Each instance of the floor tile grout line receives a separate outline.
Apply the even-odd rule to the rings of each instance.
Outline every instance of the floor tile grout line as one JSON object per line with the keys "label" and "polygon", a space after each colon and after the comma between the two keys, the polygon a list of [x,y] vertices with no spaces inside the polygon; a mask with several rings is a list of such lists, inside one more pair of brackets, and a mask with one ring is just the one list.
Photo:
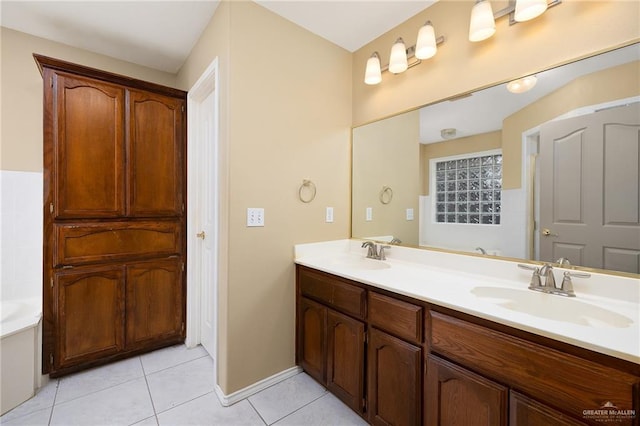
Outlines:
{"label": "floor tile grout line", "polygon": [[[264,424],[265,425],[269,425],[267,422],[260,413],[250,400],[248,396],[247,398],[243,399],[246,400],[262,421]],[[240,402],[242,401],[237,401]]]}
{"label": "floor tile grout line", "polygon": [[55,387],[55,391],[54,396],[48,421],[47,425],[51,425],[53,414],[54,409],[56,404],[57,395],[59,388],[60,383],[60,379],[57,378],[53,380],[57,381],[56,382]]}
{"label": "floor tile grout line", "polygon": [[170,407],[156,414],[157,419],[157,415],[165,413],[173,409],[181,406],[188,403],[205,396],[216,392],[213,390],[197,396],[189,400],[180,403]]}
{"label": "floor tile grout line", "polygon": [[[140,376],[138,376],[110,386],[89,392],[87,393],[62,402],[56,403],[58,405],[66,404],[70,402],[75,401],[84,397],[95,394],[96,393],[119,386],[139,379],[144,377],[144,375]],[[56,391],[56,399],[57,397],[57,389]],[[60,383],[59,381],[58,385],[58,387]]]}
{"label": "floor tile grout line", "polygon": [[268,426],[274,425],[276,423],[284,419],[301,410],[311,404],[320,399],[328,394],[328,390],[327,389],[323,387],[323,393],[319,396],[315,398],[303,405],[289,413],[277,419],[271,423],[270,424],[265,422]]}
{"label": "floor tile grout line", "polygon": [[140,364],[142,369],[143,375],[148,393],[151,403],[154,417],[156,422],[156,425],[159,425],[159,423],[155,406],[151,392],[146,373],[143,362],[141,356],[138,356]]}
{"label": "floor tile grout line", "polygon": [[163,368],[162,369],[150,372],[147,374],[145,372],[145,375],[151,375],[173,368],[177,366],[185,364],[194,361],[198,360],[205,357],[209,357],[209,353],[206,353],[201,356],[191,359],[184,361],[182,361],[176,364]]}

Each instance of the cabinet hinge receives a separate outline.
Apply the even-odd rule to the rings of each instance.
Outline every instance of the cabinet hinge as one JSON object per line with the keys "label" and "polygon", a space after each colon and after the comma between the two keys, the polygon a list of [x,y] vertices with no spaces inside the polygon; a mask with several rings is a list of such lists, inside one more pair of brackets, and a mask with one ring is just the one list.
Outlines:
{"label": "cabinet hinge", "polygon": [[182,209],[182,213],[186,212],[185,211],[185,205],[183,202],[181,207]]}
{"label": "cabinet hinge", "polygon": [[185,266],[184,262],[182,262],[181,267],[182,272],[184,272],[185,268]]}
{"label": "cabinet hinge", "polygon": [[184,332],[185,328],[185,324],[186,323],[182,322],[181,327],[181,332]]}
{"label": "cabinet hinge", "polygon": [[49,358],[50,364],[51,365],[55,364],[54,363],[54,357],[53,353],[51,353]]}
{"label": "cabinet hinge", "polygon": [[50,279],[50,287],[53,288],[54,286],[54,280],[52,276]]}
{"label": "cabinet hinge", "polygon": [[53,78],[54,77],[50,76],[50,87],[53,87]]}
{"label": "cabinet hinge", "polygon": [[50,203],[49,208],[50,213],[53,214],[54,210],[54,204],[52,203]]}

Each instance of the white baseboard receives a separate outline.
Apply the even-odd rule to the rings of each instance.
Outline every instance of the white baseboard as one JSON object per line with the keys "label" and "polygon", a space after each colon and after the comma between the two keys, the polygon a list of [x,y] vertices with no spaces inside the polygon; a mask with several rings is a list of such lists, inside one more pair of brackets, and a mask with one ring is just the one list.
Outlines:
{"label": "white baseboard", "polygon": [[228,395],[225,395],[223,391],[217,383],[215,387],[215,392],[222,405],[226,407],[232,405],[257,393],[269,387],[296,375],[303,371],[298,365],[276,374],[262,380]]}

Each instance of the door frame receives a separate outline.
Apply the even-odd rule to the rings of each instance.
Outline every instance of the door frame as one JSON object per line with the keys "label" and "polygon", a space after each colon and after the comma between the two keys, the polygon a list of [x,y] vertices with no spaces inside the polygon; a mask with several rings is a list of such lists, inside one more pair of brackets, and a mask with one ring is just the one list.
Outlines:
{"label": "door frame", "polygon": [[[188,92],[187,100],[188,107],[187,178],[187,301],[186,346],[191,348],[199,344],[201,340],[201,306],[202,282],[197,282],[197,273],[199,266],[199,258],[195,255],[197,248],[197,215],[195,199],[190,195],[198,193],[201,182],[198,175],[198,161],[201,157],[202,147],[205,142],[199,132],[195,130],[202,120],[202,113],[201,102],[213,92],[215,106],[214,121],[215,125],[214,138],[214,157],[212,166],[220,171],[219,140],[219,62],[217,56],[207,68]],[[216,355],[212,356],[217,360],[218,342],[218,321],[219,305],[218,296],[219,280],[218,267],[220,242],[219,233],[210,236],[214,239],[212,243],[218,256],[213,260],[216,264],[213,269],[215,273],[212,292],[216,295],[214,338]],[[216,222],[218,230],[220,221],[220,195],[214,197]],[[217,187],[213,189],[216,194],[220,193],[220,180],[216,179]]]}

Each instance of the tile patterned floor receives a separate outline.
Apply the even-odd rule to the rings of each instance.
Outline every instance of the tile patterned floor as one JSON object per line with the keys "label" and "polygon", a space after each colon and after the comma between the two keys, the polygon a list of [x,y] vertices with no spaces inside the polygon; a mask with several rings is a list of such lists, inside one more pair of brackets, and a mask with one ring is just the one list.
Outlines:
{"label": "tile patterned floor", "polygon": [[8,426],[20,425],[31,426],[49,425],[74,426],[113,426],[120,425],[153,426],[213,425],[217,426],[238,425],[300,425],[336,426],[367,425],[364,421],[316,382],[303,372],[228,407],[222,407],[214,391],[213,361],[201,346],[189,350],[182,344],[137,357],[52,380],[31,399],[0,417],[0,424]]}

